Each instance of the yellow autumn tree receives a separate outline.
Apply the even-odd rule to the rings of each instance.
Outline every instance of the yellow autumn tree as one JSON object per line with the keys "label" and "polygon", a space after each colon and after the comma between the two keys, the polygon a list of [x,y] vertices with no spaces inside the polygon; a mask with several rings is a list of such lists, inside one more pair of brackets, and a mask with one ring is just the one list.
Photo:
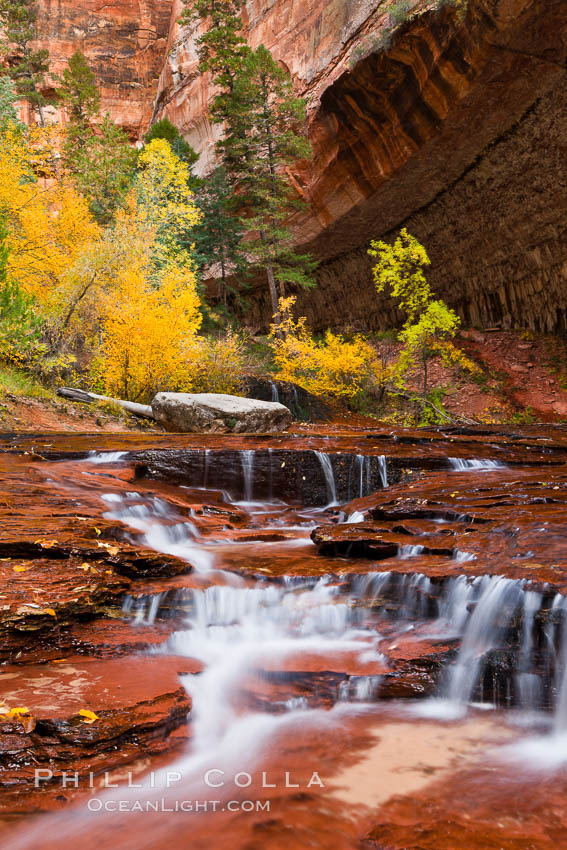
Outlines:
{"label": "yellow autumn tree", "polygon": [[137,203],[137,210],[141,222],[153,230],[155,241],[153,252],[156,265],[180,253],[180,239],[194,226],[199,223],[201,215],[195,204],[193,193],[189,187],[190,172],[188,165],[177,157],[166,139],[154,139],[144,148],[139,157],[139,173],[135,182],[134,191]]}
{"label": "yellow autumn tree", "polygon": [[347,341],[342,335],[327,331],[323,339],[319,341],[315,340],[307,327],[305,316],[295,320],[293,316],[294,296],[279,301],[279,313],[281,320],[278,326],[273,325],[270,334],[276,374],[279,379],[295,383],[316,395],[326,396],[351,401],[377,379],[381,368],[374,349],[360,334]]}
{"label": "yellow autumn tree", "polygon": [[435,298],[424,272],[430,263],[426,248],[403,227],[393,244],[372,240],[368,254],[378,260],[372,270],[376,290],[379,294],[387,288],[392,296],[397,299],[399,308],[406,313],[406,320],[398,336],[403,345],[396,363],[391,367],[390,374],[398,388],[403,388],[409,372],[421,366],[423,383],[423,396],[426,397],[428,389],[428,362],[432,355],[440,355],[445,365],[453,363],[470,372],[479,370],[451,341],[460,326],[460,318],[443,300]]}
{"label": "yellow autumn tree", "polygon": [[159,390],[190,390],[194,382],[200,346],[197,334],[201,324],[200,304],[196,278],[190,254],[182,246],[182,240],[188,229],[199,221],[200,216],[188,185],[189,171],[187,165],[176,156],[167,141],[157,138],[147,146],[139,157],[140,170],[124,210],[117,218],[117,229],[129,234],[137,249],[128,251],[128,267],[117,274],[118,285],[106,312],[107,317],[103,326],[103,343],[98,365],[107,392],[135,400],[148,400]]}
{"label": "yellow autumn tree", "polygon": [[88,245],[98,241],[101,236],[100,229],[92,219],[85,201],[70,184],[63,181],[44,180],[36,177],[33,168],[36,153],[26,134],[10,129],[0,136],[0,208],[9,229],[8,246],[10,250],[9,273],[14,280],[41,305],[48,304],[53,292],[59,288],[64,277]]}
{"label": "yellow autumn tree", "polygon": [[149,401],[155,392],[162,390],[182,391],[191,389],[196,355],[196,336],[201,323],[200,305],[195,275],[190,265],[181,266],[171,265],[162,268],[157,287],[149,283],[148,256],[124,271],[115,298],[113,308],[105,324],[103,350],[100,367],[106,389],[110,394],[133,400]]}

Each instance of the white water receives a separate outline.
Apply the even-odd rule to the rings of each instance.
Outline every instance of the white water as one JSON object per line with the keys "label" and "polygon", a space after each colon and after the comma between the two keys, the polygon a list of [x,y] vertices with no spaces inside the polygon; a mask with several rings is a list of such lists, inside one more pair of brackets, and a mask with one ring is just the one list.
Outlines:
{"label": "white water", "polygon": [[400,560],[404,560],[416,557],[423,553],[424,549],[424,545],[398,545],[398,557]]}
{"label": "white water", "polygon": [[379,472],[381,480],[382,487],[387,489],[388,485],[387,468],[386,457],[383,455],[378,457],[379,468]]}
{"label": "white water", "polygon": [[101,452],[91,451],[85,461],[86,462],[96,464],[104,464],[117,463],[123,460],[123,459],[128,453],[123,451],[107,452]]}
{"label": "white water", "polygon": [[346,520],[346,524],[356,524],[361,523],[365,521],[365,515],[361,512],[355,511],[351,514],[350,514]]}
{"label": "white water", "polygon": [[515,612],[522,594],[521,583],[499,576],[497,577],[484,577],[479,580],[480,591],[478,600],[466,628],[458,658],[450,673],[446,696],[451,702],[465,704],[469,702],[479,679],[482,667],[482,662],[488,652],[498,645],[499,640]]}
{"label": "white water", "polygon": [[255,452],[252,450],[245,450],[240,453],[244,479],[244,498],[246,502],[251,502],[253,499],[253,471]]}
{"label": "white water", "polygon": [[[292,697],[283,704],[284,714],[274,715],[242,710],[242,684],[264,669],[281,669],[288,658],[315,652],[327,658],[354,651],[362,661],[383,659],[378,650],[380,635],[369,613],[371,605],[396,588],[402,604],[391,619],[407,620],[408,631],[437,604],[434,632],[441,635],[464,636],[458,659],[452,670],[442,700],[428,702],[432,716],[442,716],[443,705],[449,718],[464,710],[474,694],[487,653],[497,646],[519,604],[524,608],[519,675],[529,675],[533,646],[532,626],[541,602],[540,594],[524,591],[524,584],[492,576],[471,580],[461,576],[448,580],[440,592],[427,576],[372,573],[354,580],[351,592],[341,592],[328,576],[316,582],[293,579],[278,585],[247,587],[215,587],[192,591],[192,607],[183,627],[174,634],[163,651],[200,660],[206,669],[200,675],[184,677],[184,683],[193,700],[192,720],[194,736],[191,752],[168,769],[182,772],[187,786],[196,781],[204,764],[236,765],[247,770],[258,757],[259,747],[284,725],[316,721],[318,728],[334,714],[310,709],[308,697]],[[103,497],[110,511],[105,515],[143,533],[143,541],[154,550],[183,557],[198,570],[211,571],[214,558],[204,544],[197,527],[191,522],[168,523],[169,505],[158,498],[144,502],[135,492],[124,497],[109,493]],[[561,749],[567,761],[567,666],[567,629],[563,630],[563,643],[556,661],[558,695],[554,734],[532,745],[556,754]],[[338,689],[337,701],[356,702],[377,699],[381,676],[350,676],[343,680]],[[158,614],[161,597],[124,603],[137,623],[152,623]],[[328,499],[336,504],[335,480],[329,455],[316,452],[325,474]],[[250,490],[243,456],[246,497],[251,503],[253,456],[250,460]],[[22,842],[10,843],[10,848],[34,846],[29,831]],[[560,596],[555,607],[566,616],[567,604]],[[165,787],[162,773],[157,778],[155,794]],[[407,547],[406,558],[418,553],[419,547]],[[36,846],[40,846],[43,823],[36,831]],[[556,626],[550,629],[551,644],[557,643]],[[495,468],[471,465],[463,468]],[[86,826],[82,819],[76,829]],[[115,453],[107,453],[102,463]]]}
{"label": "white water", "polygon": [[328,506],[333,506],[337,504],[337,494],[334,473],[331,460],[329,455],[319,451],[315,451],[314,453],[319,460],[324,476],[327,495]]}
{"label": "white water", "polygon": [[142,543],[155,551],[177,557],[187,562],[198,572],[207,573],[214,568],[214,555],[197,542],[200,537],[200,533],[196,525],[188,521],[167,525],[162,521],[167,517],[169,509],[166,503],[159,499],[153,497],[150,502],[140,502],[138,494],[127,494],[126,498],[117,494],[110,493],[102,495],[102,500],[112,509],[103,516],[121,522],[126,526],[143,533]]}
{"label": "white water", "polygon": [[475,459],[447,458],[452,469],[459,471],[470,470],[490,470],[506,468],[504,464],[494,460],[484,459]]}

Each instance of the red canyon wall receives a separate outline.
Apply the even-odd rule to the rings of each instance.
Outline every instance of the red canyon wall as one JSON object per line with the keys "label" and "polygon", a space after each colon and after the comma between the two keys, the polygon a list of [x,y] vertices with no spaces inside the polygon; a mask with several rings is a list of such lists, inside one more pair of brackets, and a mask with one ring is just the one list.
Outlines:
{"label": "red canyon wall", "polygon": [[74,50],[81,49],[87,57],[100,85],[103,109],[109,111],[113,118],[125,126],[134,140],[147,129],[152,113],[157,84],[165,60],[172,10],[172,0],[75,0],[38,0],[40,46],[49,48],[51,59],[51,69],[54,74],[60,74]]}
{"label": "red canyon wall", "polygon": [[[366,249],[370,237],[388,236],[404,225],[426,244],[432,258],[431,280],[435,290],[474,324],[525,325],[543,330],[564,330],[567,325],[567,93],[566,86],[567,4],[562,0],[487,0],[415,2],[412,17],[396,30],[386,51],[382,45],[391,28],[391,0],[248,0],[244,16],[251,45],[264,43],[293,74],[296,90],[307,98],[314,161],[296,170],[296,189],[311,203],[310,212],[293,222],[298,242],[312,250],[321,261],[318,289],[299,296],[301,310],[318,329],[327,325],[384,328],[398,318],[392,302],[374,295]],[[200,169],[208,169],[215,141],[206,110],[212,91],[209,78],[198,76],[194,28],[176,25],[182,0],[115,1],[96,8],[93,0],[42,2],[45,40],[58,64],[79,45],[92,61],[102,86],[104,102],[116,117],[134,131],[142,132],[150,118],[167,115],[201,154]],[[248,322],[261,326],[269,316],[266,288],[260,282],[253,292]]]}

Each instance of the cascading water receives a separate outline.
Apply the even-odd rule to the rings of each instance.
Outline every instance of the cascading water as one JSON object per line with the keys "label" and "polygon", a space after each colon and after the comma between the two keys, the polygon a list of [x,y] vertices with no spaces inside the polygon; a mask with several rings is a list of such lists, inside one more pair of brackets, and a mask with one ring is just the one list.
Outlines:
{"label": "cascading water", "polygon": [[332,506],[337,504],[337,495],[334,472],[331,460],[328,454],[316,450],[314,453],[318,459],[323,472],[325,483],[327,496],[328,506]]}
{"label": "cascading water", "polygon": [[93,464],[112,464],[121,462],[126,457],[127,453],[123,451],[109,452],[101,452],[91,451],[86,459],[87,462]]}
{"label": "cascading water", "polygon": [[475,459],[447,458],[451,468],[457,471],[474,470],[493,470],[505,468],[505,465],[497,461],[488,459]]}
{"label": "cascading water", "polygon": [[416,557],[423,553],[424,549],[424,545],[399,545],[398,548],[398,559],[405,560],[414,557]]}
{"label": "cascading water", "polygon": [[379,473],[383,489],[388,487],[388,483],[387,466],[386,457],[383,455],[377,458],[378,462]]}
{"label": "cascading water", "polygon": [[534,619],[541,606],[543,594],[528,590],[524,594],[522,624],[522,634],[517,666],[516,681],[520,705],[527,710],[535,710],[541,705],[543,696],[542,689],[542,678],[532,671],[534,643]]}
{"label": "cascading water", "polygon": [[253,498],[253,472],[255,451],[251,450],[245,450],[240,453],[243,472],[244,482],[244,498],[246,502],[251,502]]}
{"label": "cascading water", "polygon": [[[444,565],[439,557],[420,560],[431,574],[413,572],[410,559],[423,553],[422,545],[401,545],[390,572],[367,572],[368,561],[360,565],[360,575],[339,568],[334,576],[313,577],[325,560],[288,561],[305,569],[305,574],[283,575],[273,567],[286,545],[309,545],[308,528],[321,523],[321,508],[300,508],[272,500],[272,474],[279,495],[277,471],[285,468],[280,480],[290,479],[288,459],[266,449],[259,456],[252,451],[233,450],[220,468],[213,467],[215,451],[198,449],[190,465],[196,487],[188,485],[181,498],[170,503],[154,495],[155,481],[139,493],[125,491],[105,493],[106,517],[124,524],[146,547],[182,558],[205,576],[189,576],[184,587],[124,599],[123,614],[143,634],[154,624],[156,633],[171,635],[149,654],[180,659],[178,670],[191,669],[190,658],[201,672],[181,678],[192,699],[190,750],[170,767],[184,774],[184,793],[193,788],[205,765],[257,767],[282,730],[317,729],[328,722],[330,733],[341,717],[380,714],[368,704],[393,695],[398,699],[399,671],[411,656],[425,651],[426,666],[417,668],[420,689],[424,681],[431,695],[438,675],[437,697],[422,705],[423,714],[454,719],[473,702],[524,709],[541,719],[545,709],[554,712],[547,746],[567,752],[567,600],[541,585],[494,576],[456,575],[459,564],[482,557],[448,546]],[[387,487],[386,458],[316,452],[328,503],[335,506],[341,496],[364,497],[379,483]],[[497,469],[495,462],[452,460],[454,470]],[[122,461],[121,453],[103,453],[88,460],[97,465]],[[355,511],[345,522],[362,523],[366,514]],[[152,794],[163,793],[163,775],[159,773]],[[247,561],[262,549],[257,572]],[[226,492],[221,498],[218,483],[232,491],[234,505]],[[235,563],[249,567],[238,575],[231,572]],[[206,488],[210,478],[218,487],[213,491],[195,493]],[[270,500],[265,505],[252,500],[262,494]],[[480,553],[476,534],[469,547]],[[319,475],[315,496],[320,503],[321,481]],[[104,488],[113,477],[104,469]],[[245,555],[231,561],[236,548]],[[89,480],[102,470],[89,470]]]}
{"label": "cascading water", "polygon": [[159,499],[153,498],[148,502],[141,503],[138,493],[127,493],[125,497],[118,494],[108,493],[103,495],[102,499],[111,510],[104,514],[105,518],[119,521],[128,527],[143,533],[142,542],[155,551],[174,556],[186,561],[198,572],[209,572],[214,566],[214,555],[196,542],[200,535],[199,530],[195,524],[188,521],[167,524],[162,521],[168,516],[168,506]]}
{"label": "cascading water", "polygon": [[352,472],[349,490],[349,496],[352,498],[361,498],[370,495],[376,487],[373,484],[373,469],[377,469],[381,487],[384,488],[388,487],[387,468],[386,460],[385,456],[371,456],[359,454],[353,458],[354,468]]}
{"label": "cascading water", "polygon": [[479,678],[483,661],[487,653],[497,645],[515,612],[522,594],[521,583],[501,577],[483,577],[479,582],[479,598],[465,630],[460,652],[456,662],[450,672],[446,694],[448,700],[456,705],[465,705],[470,701]]}

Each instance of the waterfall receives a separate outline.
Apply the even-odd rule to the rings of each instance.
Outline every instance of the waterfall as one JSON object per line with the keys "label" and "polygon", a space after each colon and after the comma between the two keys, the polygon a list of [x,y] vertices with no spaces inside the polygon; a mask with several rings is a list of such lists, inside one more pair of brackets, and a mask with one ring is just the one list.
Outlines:
{"label": "waterfall", "polygon": [[203,487],[206,488],[208,481],[209,466],[210,458],[210,449],[204,449],[204,462],[203,483]]}
{"label": "waterfall", "polygon": [[453,557],[453,561],[457,563],[465,563],[471,561],[476,560],[476,556],[472,553],[461,550],[455,550]]}
{"label": "waterfall", "polygon": [[132,623],[134,626],[139,625],[154,625],[157,616],[163,599],[167,593],[166,591],[146,597],[135,598],[130,595],[126,596],[122,607],[123,613],[133,616]]}
{"label": "waterfall", "polygon": [[542,595],[534,591],[525,591],[524,596],[522,622],[522,634],[517,666],[516,679],[520,705],[525,709],[532,710],[538,708],[542,700],[542,681],[539,675],[532,672],[532,655],[534,647],[533,635],[534,625],[534,619],[541,606],[542,600]]}
{"label": "waterfall", "polygon": [[377,463],[379,477],[382,488],[388,488],[388,483],[386,458],[384,455],[376,457],[359,454],[354,457],[357,472],[356,476],[357,482],[358,497],[361,498],[370,495],[375,488],[373,485],[373,463]]}
{"label": "waterfall", "polygon": [[363,455],[357,455],[356,458],[358,463],[359,471],[359,492],[358,494],[361,499],[365,494],[364,476],[365,468],[365,463],[367,463],[367,458]]}
{"label": "waterfall", "polygon": [[279,403],[279,393],[277,385],[272,381],[270,381],[272,397],[272,401],[277,403],[278,401]]}
{"label": "waterfall", "polygon": [[475,582],[468,580],[466,576],[458,576],[450,581],[447,594],[441,602],[439,608],[439,619],[444,631],[449,635],[461,636],[470,615],[470,606],[474,599],[476,594]]}
{"label": "waterfall", "polygon": [[332,506],[337,504],[337,497],[334,473],[331,461],[328,454],[318,451],[313,451],[320,463],[324,476],[327,494],[328,506]]}
{"label": "waterfall", "polygon": [[522,586],[520,582],[500,577],[487,577],[479,579],[479,595],[476,606],[467,623],[460,651],[456,662],[450,672],[446,695],[451,703],[464,705],[469,702],[479,681],[484,660],[489,651],[498,646],[499,641],[509,624],[519,604],[522,594]]}
{"label": "waterfall", "polygon": [[[173,634],[165,646],[156,651],[194,658],[203,662],[205,669],[200,675],[186,677],[185,685],[193,701],[194,748],[198,752],[208,751],[221,743],[234,724],[242,721],[232,703],[247,676],[277,658],[280,662],[288,656],[295,656],[299,653],[334,654],[354,652],[379,662],[385,659],[375,651],[377,634],[371,629],[361,629],[360,613],[340,597],[340,589],[324,579],[301,585],[258,586],[251,588],[216,586],[193,591],[193,605],[184,628]],[[353,699],[370,698],[378,683],[353,684]],[[289,708],[297,708],[294,702]]]}
{"label": "waterfall", "polygon": [[350,514],[346,520],[346,524],[355,524],[360,523],[365,521],[365,518],[364,514],[358,511],[355,511],[351,514]]}
{"label": "waterfall", "polygon": [[87,462],[94,464],[107,464],[120,462],[128,453],[124,451],[104,452],[91,451],[86,459]]}
{"label": "waterfall", "polygon": [[255,452],[252,450],[245,450],[240,453],[244,479],[244,500],[250,503],[253,499],[253,469]]}
{"label": "waterfall", "polygon": [[186,561],[198,572],[209,572],[213,567],[215,557],[196,541],[200,538],[200,532],[192,522],[185,521],[167,525],[160,521],[169,516],[169,506],[160,499],[153,498],[147,503],[141,502],[138,494],[126,494],[126,497],[112,493],[101,495],[102,501],[112,509],[104,514],[105,518],[119,521],[128,527],[142,533],[142,542],[155,551],[174,556]]}
{"label": "waterfall", "polygon": [[497,461],[486,459],[474,459],[448,458],[448,461],[452,469],[457,471],[472,470],[479,470],[502,469],[506,468],[505,465]]}
{"label": "waterfall", "polygon": [[378,457],[378,462],[379,472],[381,483],[383,488],[387,488],[388,486],[387,466],[386,457],[382,455]]}
{"label": "waterfall", "polygon": [[405,560],[414,557],[418,556],[423,553],[425,547],[421,545],[398,545],[398,559]]}
{"label": "waterfall", "polygon": [[562,598],[557,606],[561,610],[562,616],[562,636],[560,657],[557,667],[556,682],[558,694],[555,711],[554,724],[554,731],[557,733],[563,733],[567,732],[567,598]]}

